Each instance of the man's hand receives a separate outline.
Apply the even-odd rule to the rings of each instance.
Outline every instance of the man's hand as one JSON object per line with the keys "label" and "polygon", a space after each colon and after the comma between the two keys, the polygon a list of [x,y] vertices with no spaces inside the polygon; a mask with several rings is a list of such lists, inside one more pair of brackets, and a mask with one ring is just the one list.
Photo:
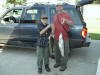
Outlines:
{"label": "man's hand", "polygon": [[64,24],[65,21],[64,17],[61,22],[61,24]]}
{"label": "man's hand", "polygon": [[69,25],[73,25],[73,22],[67,19],[64,19],[63,17],[61,24],[64,24],[65,22]]}

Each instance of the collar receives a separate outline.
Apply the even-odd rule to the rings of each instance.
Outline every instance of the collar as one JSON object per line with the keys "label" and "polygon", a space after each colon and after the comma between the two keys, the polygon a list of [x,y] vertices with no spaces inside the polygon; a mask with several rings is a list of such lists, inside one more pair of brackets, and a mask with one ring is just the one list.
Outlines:
{"label": "collar", "polygon": [[47,25],[47,22],[45,26],[41,21],[40,24],[41,25],[44,27],[48,26]]}

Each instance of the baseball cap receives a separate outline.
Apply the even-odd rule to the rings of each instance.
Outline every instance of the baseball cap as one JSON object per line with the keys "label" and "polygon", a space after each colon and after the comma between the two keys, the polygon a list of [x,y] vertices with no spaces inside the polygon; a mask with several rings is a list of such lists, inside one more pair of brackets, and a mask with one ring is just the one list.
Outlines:
{"label": "baseball cap", "polygon": [[42,14],[40,18],[42,19],[46,18],[44,19],[48,19],[48,16],[43,14],[43,16]]}
{"label": "baseball cap", "polygon": [[63,3],[60,1],[61,2],[57,2],[56,5],[57,6],[62,6]]}

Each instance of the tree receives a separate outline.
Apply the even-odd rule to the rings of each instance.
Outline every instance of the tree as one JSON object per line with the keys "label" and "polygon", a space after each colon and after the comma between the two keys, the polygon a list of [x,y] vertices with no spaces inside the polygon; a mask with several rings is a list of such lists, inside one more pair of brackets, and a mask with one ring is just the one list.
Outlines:
{"label": "tree", "polygon": [[76,0],[76,3],[80,1],[83,1],[81,0]]}
{"label": "tree", "polygon": [[95,5],[96,4],[100,4],[100,0],[94,0]]}
{"label": "tree", "polygon": [[14,4],[14,5],[21,4],[26,2],[26,0],[7,0],[7,3]]}

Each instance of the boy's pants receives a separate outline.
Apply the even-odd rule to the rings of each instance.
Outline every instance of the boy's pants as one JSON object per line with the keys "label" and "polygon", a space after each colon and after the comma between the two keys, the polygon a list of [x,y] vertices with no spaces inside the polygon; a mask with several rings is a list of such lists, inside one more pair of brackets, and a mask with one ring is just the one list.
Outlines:
{"label": "boy's pants", "polygon": [[48,47],[43,47],[37,46],[37,62],[38,68],[42,68],[43,62],[43,60],[45,65],[49,65],[49,52]]}

